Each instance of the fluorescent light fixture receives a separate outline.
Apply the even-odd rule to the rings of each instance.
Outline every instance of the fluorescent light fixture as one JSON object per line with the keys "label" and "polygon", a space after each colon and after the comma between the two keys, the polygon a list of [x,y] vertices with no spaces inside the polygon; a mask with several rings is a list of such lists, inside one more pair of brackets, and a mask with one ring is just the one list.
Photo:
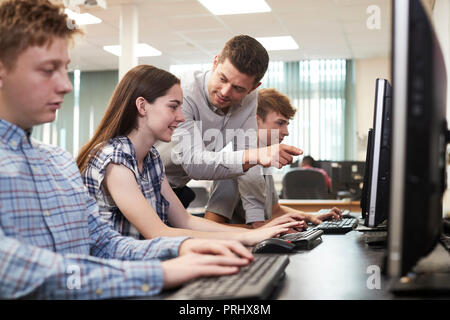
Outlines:
{"label": "fluorescent light fixture", "polygon": [[[137,57],[155,56],[159,56],[162,55],[162,52],[149,45],[145,43],[140,43],[138,44],[137,45]],[[111,45],[109,46],[103,46],[103,49],[108,52],[117,56],[121,56],[121,45]]]}
{"label": "fluorescent light fixture", "polygon": [[255,13],[268,12],[272,10],[265,0],[208,0],[197,0],[212,13],[215,15],[223,15],[240,14]]}
{"label": "fluorescent light fixture", "polygon": [[66,8],[64,12],[70,18],[68,19],[75,20],[75,21],[77,25],[81,25],[98,24],[102,22],[101,18],[96,17],[91,14],[87,13],[78,13]]}
{"label": "fluorescent light fixture", "polygon": [[258,41],[265,47],[267,51],[286,50],[295,50],[299,48],[298,44],[295,41],[291,36],[280,36],[276,37],[260,37],[255,39]]}

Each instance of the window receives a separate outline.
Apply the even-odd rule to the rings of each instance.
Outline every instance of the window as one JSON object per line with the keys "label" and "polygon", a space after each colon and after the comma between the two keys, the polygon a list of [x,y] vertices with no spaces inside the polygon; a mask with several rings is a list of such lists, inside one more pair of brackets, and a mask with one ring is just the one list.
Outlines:
{"label": "window", "polygon": [[261,88],[275,88],[289,97],[293,106],[298,110],[291,121],[289,128],[290,135],[285,138],[285,143],[297,146],[303,150],[305,155],[311,155],[316,159],[341,160],[345,158],[345,106],[346,60],[306,60],[293,62],[271,62],[265,76],[262,80]]}

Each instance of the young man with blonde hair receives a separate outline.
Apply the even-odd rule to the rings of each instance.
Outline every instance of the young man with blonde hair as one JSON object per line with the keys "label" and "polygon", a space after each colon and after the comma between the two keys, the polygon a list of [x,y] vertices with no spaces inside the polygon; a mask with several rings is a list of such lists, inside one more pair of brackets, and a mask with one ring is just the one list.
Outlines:
{"label": "young man with blonde hair", "polygon": [[65,97],[72,89],[67,73],[67,67],[70,61],[68,53],[68,41],[80,31],[68,27],[67,17],[63,12],[64,8],[45,0],[8,0],[0,3],[0,281],[0,299],[25,298],[84,299],[111,298],[157,294],[166,288],[174,287],[199,276],[237,273],[239,266],[247,265],[253,258],[247,249],[238,242],[181,238],[159,238],[143,241],[121,236],[100,219],[96,202],[89,196],[76,165],[70,154],[60,148],[40,143],[29,136],[34,126],[53,121]]}
{"label": "young man with blonde hair", "polygon": [[[310,214],[283,206],[278,203],[278,196],[276,192],[273,178],[271,174],[264,174],[259,166],[251,169],[258,173],[252,175],[253,179],[251,187],[257,196],[254,200],[259,202],[264,209],[256,211],[248,211],[242,206],[241,191],[235,179],[215,181],[212,188],[205,215],[206,218],[220,223],[231,223],[236,225],[256,228],[294,220],[303,220],[317,224],[321,223],[325,219],[335,218],[340,220],[342,212],[338,209],[334,208],[325,214],[317,215]],[[258,90],[258,97],[257,119],[258,127],[258,146],[263,147],[281,143],[284,138],[289,135],[288,126],[296,111],[292,106],[287,96],[272,88]]]}

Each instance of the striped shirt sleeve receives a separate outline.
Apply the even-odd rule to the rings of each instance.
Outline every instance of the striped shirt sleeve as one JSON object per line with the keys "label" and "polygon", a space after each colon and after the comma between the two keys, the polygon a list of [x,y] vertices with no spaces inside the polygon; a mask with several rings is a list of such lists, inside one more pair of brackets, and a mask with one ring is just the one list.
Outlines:
{"label": "striped shirt sleeve", "polygon": [[43,299],[102,299],[116,297],[151,295],[159,293],[162,289],[163,283],[163,277],[160,260],[141,261],[133,261],[107,260],[80,254],[59,254],[49,250],[26,244],[10,237],[6,237],[0,228],[0,280],[0,298],[12,299],[21,297]]}

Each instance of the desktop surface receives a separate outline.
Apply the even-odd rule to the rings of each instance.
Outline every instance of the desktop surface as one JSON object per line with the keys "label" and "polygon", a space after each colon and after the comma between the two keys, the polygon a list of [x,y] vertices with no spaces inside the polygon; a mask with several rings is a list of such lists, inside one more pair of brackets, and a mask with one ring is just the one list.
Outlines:
{"label": "desktop surface", "polygon": [[[406,295],[396,295],[390,291],[391,281],[382,273],[383,269],[386,247],[369,246],[366,242],[367,238],[366,233],[354,230],[344,234],[322,234],[322,244],[312,249],[288,254],[289,262],[285,270],[285,276],[279,283],[268,299],[273,300],[379,300],[402,299],[450,299],[450,294],[430,295],[418,292]],[[439,244],[433,252],[433,259],[437,254],[440,262],[444,261],[445,266],[450,266],[450,254]],[[165,292],[158,296],[150,297],[146,299],[166,299],[171,292]],[[435,259],[432,265],[437,266]]]}
{"label": "desktop surface", "polygon": [[[286,269],[286,275],[283,285],[275,299],[302,300],[372,300],[430,298],[450,298],[450,294],[440,295],[425,295],[419,292],[406,295],[396,295],[389,291],[391,284],[390,280],[382,273],[386,248],[372,247],[367,244],[364,232],[352,231],[342,235],[326,234],[322,236],[323,243],[312,250],[289,254],[290,262]],[[447,266],[450,259],[449,253],[438,246],[433,253],[443,257]]]}
{"label": "desktop surface", "polygon": [[363,233],[356,231],[351,231],[346,234],[332,235],[323,235],[323,244],[311,250],[289,255],[290,263],[287,267],[285,280],[277,299],[309,299],[313,300],[336,299],[340,300],[369,299],[392,299],[396,297],[389,292],[389,281],[381,274],[385,249],[369,248],[363,238]]}

